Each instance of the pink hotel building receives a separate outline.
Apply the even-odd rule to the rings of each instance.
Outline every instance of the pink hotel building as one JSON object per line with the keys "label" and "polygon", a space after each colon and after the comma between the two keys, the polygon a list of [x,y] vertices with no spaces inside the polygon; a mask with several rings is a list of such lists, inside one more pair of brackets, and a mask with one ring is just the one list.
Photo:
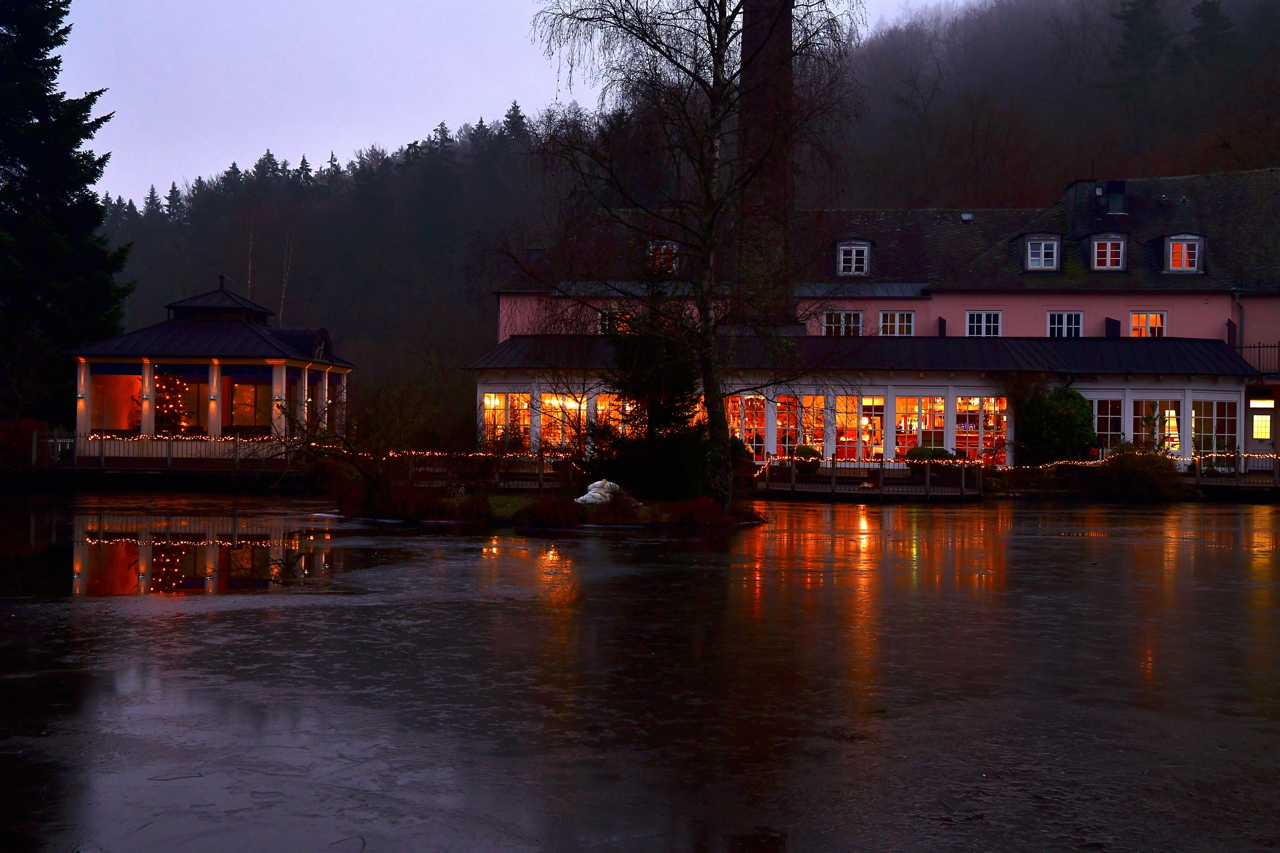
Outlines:
{"label": "pink hotel building", "polygon": [[[880,458],[901,458],[911,446],[937,446],[1000,464],[1012,464],[1016,442],[1004,389],[1013,375],[1037,375],[1074,388],[1091,401],[1102,448],[1127,440],[1158,446],[1186,458],[1198,452],[1272,453],[1280,331],[1280,169],[1121,181],[1077,181],[1047,210],[797,210],[793,246],[798,363],[778,364],[755,341],[725,337],[729,383],[745,390],[727,399],[732,429],[762,456],[807,444],[851,467]],[[499,293],[499,345],[475,363],[480,430],[484,439],[514,438],[547,448],[569,444],[586,421],[614,417],[617,403],[597,383],[609,360],[607,341],[592,327],[564,328],[565,303],[575,302],[557,289],[516,281]],[[627,250],[654,259],[678,279],[679,244],[662,242]],[[625,301],[614,282],[593,304],[604,317]]]}

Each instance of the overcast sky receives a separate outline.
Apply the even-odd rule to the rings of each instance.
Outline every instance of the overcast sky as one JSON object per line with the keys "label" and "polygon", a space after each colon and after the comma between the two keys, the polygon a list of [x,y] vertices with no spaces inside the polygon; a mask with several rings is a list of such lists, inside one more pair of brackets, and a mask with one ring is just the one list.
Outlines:
{"label": "overcast sky", "polygon": [[[376,144],[391,149],[425,136],[442,120],[455,129],[463,123],[500,118],[515,99],[530,116],[555,99],[593,101],[592,89],[569,88],[557,68],[531,40],[530,21],[539,4],[533,0],[318,0],[307,3],[282,0],[73,0],[70,19],[73,26],[60,85],[71,95],[106,87],[99,109],[116,113],[91,146],[112,156],[100,188],[139,201],[152,183],[163,193],[172,180],[180,184],[224,170],[234,159],[243,167],[252,164],[267,148],[295,165],[304,153],[313,165],[325,162],[332,150],[344,164],[357,149]],[[882,17],[895,17],[904,0],[867,0],[867,18],[873,25]]]}

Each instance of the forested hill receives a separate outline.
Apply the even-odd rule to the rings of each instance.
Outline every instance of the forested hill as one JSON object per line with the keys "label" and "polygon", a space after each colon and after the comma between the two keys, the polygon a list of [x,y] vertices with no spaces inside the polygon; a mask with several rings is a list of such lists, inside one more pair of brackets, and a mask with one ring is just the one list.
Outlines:
{"label": "forested hill", "polygon": [[303,157],[296,166],[267,152],[248,170],[234,164],[224,173],[160,195],[153,190],[140,206],[116,198],[108,204],[105,231],[113,243],[134,242],[125,276],[139,284],[127,307],[127,326],[134,328],[164,319],[163,304],[217,286],[219,273],[226,273],[230,286],[281,315],[282,325],[329,327],[342,356],[369,368],[438,351],[466,356],[492,344],[495,332],[490,252],[499,236],[537,198],[527,179],[528,126],[515,104],[503,122],[465,127],[456,136],[441,124],[429,139],[389,152],[369,147],[344,166],[334,157],[316,169]]}
{"label": "forested hill", "polygon": [[[1068,181],[1081,177],[1121,178],[1280,166],[1280,0],[990,0],[960,9],[920,12],[870,35],[853,52],[857,120],[821,143],[826,157],[802,159],[832,165],[820,178],[798,175],[801,204],[828,207],[1025,207],[1051,204]],[[344,165],[332,156],[320,168],[280,161],[269,152],[249,169],[236,167],[162,196],[153,190],[140,206],[117,198],[109,203],[105,231],[112,243],[135,243],[124,278],[138,281],[126,315],[131,329],[162,319],[162,304],[216,286],[218,272],[225,273],[235,288],[281,314],[284,325],[329,327],[341,354],[361,366],[360,387],[431,386],[430,406],[446,407],[456,436],[469,431],[471,382],[458,368],[494,342],[497,317],[490,291],[502,281],[497,239],[538,207],[540,178],[527,152],[532,129],[514,104],[504,121],[450,131],[442,123],[428,139],[390,152],[370,147]]]}

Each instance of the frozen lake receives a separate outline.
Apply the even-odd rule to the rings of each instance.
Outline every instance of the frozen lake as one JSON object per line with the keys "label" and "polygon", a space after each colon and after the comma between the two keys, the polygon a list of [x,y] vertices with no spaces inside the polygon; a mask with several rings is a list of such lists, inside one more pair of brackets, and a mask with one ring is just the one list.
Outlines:
{"label": "frozen lake", "polygon": [[79,499],[76,509],[11,510],[0,552],[39,594],[4,598],[0,655],[0,849],[72,851],[719,851],[1257,851],[1280,847],[1280,507],[1189,504],[1155,508],[997,503],[932,507],[774,504],[770,525],[710,539],[603,530],[559,536],[474,536],[345,522],[314,502],[120,496]]}

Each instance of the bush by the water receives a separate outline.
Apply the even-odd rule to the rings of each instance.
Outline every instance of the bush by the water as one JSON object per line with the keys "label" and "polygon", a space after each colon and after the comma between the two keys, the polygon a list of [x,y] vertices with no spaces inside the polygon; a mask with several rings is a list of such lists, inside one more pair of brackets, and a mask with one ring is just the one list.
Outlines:
{"label": "bush by the water", "polygon": [[1068,388],[1057,388],[1047,392],[1036,389],[1020,401],[1016,431],[1017,439],[1016,457],[1019,464],[1035,466],[1062,461],[1076,461],[1088,459],[1097,442],[1090,402],[1078,392]]}
{"label": "bush by the water", "polygon": [[1125,444],[1114,449],[1101,464],[1093,468],[1093,491],[1096,497],[1104,500],[1134,502],[1159,502],[1181,500],[1190,496],[1190,487],[1171,459],[1163,454],[1139,451],[1133,445]]}
{"label": "bush by the water", "polygon": [[631,495],[647,500],[679,501],[692,499],[706,493],[710,482],[709,443],[703,430],[693,428],[661,435],[630,437],[606,434],[596,442],[596,456],[590,462],[591,475],[621,484]]}
{"label": "bush by the water", "polygon": [[584,508],[566,495],[542,494],[532,504],[516,512],[513,519],[516,525],[524,527],[543,528],[573,528],[582,522],[584,515]]}

